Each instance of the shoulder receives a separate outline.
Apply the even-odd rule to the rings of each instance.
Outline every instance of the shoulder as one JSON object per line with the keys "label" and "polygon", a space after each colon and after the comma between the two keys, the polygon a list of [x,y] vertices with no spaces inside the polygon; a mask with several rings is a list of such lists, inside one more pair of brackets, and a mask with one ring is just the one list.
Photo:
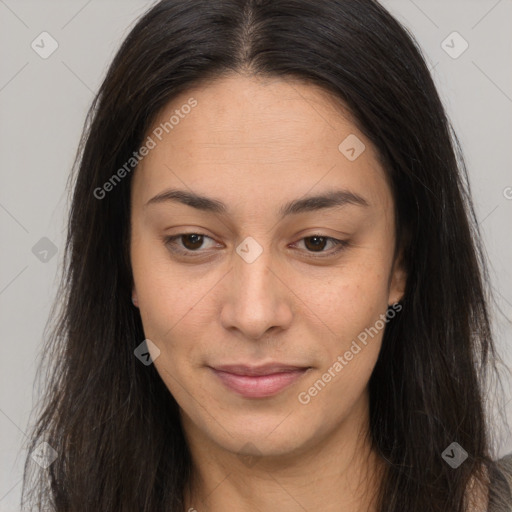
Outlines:
{"label": "shoulder", "polygon": [[488,512],[512,512],[512,452],[497,461],[491,466],[490,471],[489,507]]}

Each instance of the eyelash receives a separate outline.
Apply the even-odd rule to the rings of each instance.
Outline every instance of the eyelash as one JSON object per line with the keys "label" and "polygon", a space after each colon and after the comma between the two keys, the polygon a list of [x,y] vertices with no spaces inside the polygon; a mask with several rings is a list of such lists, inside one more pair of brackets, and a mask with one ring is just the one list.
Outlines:
{"label": "eyelash", "polygon": [[[171,252],[191,258],[199,257],[201,250],[199,249],[195,251],[189,250],[176,245],[175,240],[179,239],[184,236],[191,235],[196,235],[213,240],[212,238],[205,234],[197,232],[191,232],[187,233],[182,233],[168,237],[164,237],[164,242]],[[334,256],[346,248],[349,244],[349,242],[345,240],[341,240],[331,237],[324,236],[320,234],[314,234],[301,238],[299,242],[306,239],[315,238],[322,238],[333,243],[336,248],[335,250],[325,253],[316,253],[323,255],[319,256],[314,253],[310,253],[307,257],[316,259]]]}

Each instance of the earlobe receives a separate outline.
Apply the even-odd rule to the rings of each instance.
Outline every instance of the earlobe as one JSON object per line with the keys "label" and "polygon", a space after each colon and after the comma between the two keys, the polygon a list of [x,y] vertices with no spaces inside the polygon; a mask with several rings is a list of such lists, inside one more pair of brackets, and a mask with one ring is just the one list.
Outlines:
{"label": "earlobe", "polygon": [[132,294],[132,304],[136,307],[138,307],[138,302],[137,295],[135,291],[133,291]]}

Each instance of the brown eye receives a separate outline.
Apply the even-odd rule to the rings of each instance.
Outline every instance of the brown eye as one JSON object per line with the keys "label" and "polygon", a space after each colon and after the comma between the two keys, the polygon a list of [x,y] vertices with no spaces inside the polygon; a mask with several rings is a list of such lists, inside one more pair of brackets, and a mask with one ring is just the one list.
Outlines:
{"label": "brown eye", "polygon": [[325,248],[327,241],[327,237],[313,236],[312,237],[308,237],[304,238],[305,242],[305,246],[310,250],[314,251],[315,252],[323,252],[321,251]]}
{"label": "brown eye", "polygon": [[204,236],[199,234],[183,234],[185,235],[181,235],[182,243],[185,248],[189,250],[195,250],[200,248],[203,243],[203,240]]}
{"label": "brown eye", "polygon": [[[297,246],[301,243],[304,243],[306,255],[315,258],[317,258],[333,256],[344,249],[349,245],[348,241],[333,238],[320,235],[314,235],[302,238],[300,241],[293,245]],[[332,248],[331,250],[324,250],[329,243],[331,244]]]}
{"label": "brown eye", "polygon": [[205,241],[215,242],[212,238],[206,235],[198,233],[183,233],[181,234],[164,238],[164,242],[168,249],[173,252],[178,254],[192,257],[201,255],[207,249],[212,248],[212,244],[210,247],[203,247]]}

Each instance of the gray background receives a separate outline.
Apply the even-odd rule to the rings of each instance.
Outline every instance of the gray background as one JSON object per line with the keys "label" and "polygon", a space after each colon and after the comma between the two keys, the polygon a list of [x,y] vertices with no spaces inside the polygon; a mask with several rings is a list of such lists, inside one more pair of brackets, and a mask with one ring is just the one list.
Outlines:
{"label": "gray background", "polygon": [[[18,511],[29,412],[38,399],[39,388],[34,380],[44,328],[56,290],[61,265],[68,201],[65,189],[87,109],[117,48],[136,20],[154,1],[79,0],[0,0],[0,153],[1,157],[0,220],[1,245],[0,288],[1,342],[0,352],[0,512]],[[384,0],[384,4],[416,36],[427,58],[444,103],[465,151],[476,208],[491,266],[492,283],[499,307],[492,313],[501,353],[505,361],[504,370],[512,366],[512,274],[510,268],[512,261],[512,167],[511,163],[512,105],[512,0]],[[30,45],[44,30],[58,42],[58,49],[46,59],[41,58]],[[457,59],[449,55],[441,45],[456,30],[470,45]],[[512,422],[511,380],[506,380],[502,406],[494,403],[495,394],[490,395],[492,414],[505,413]],[[496,456],[512,451],[512,437],[506,426],[496,428]],[[447,51],[459,53],[463,40],[450,37],[445,44]],[[56,246],[56,255],[41,253],[41,247]]]}

